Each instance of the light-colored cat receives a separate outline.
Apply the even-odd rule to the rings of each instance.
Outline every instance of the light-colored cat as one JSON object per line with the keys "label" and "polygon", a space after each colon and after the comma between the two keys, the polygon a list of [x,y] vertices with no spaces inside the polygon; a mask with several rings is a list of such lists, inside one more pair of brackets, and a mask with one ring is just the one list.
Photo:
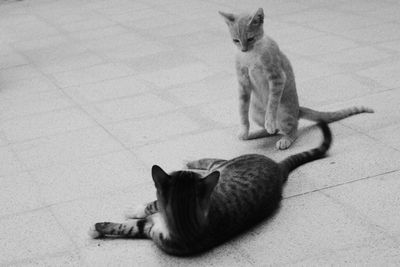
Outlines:
{"label": "light-colored cat", "polygon": [[[264,34],[263,26],[264,16],[263,9],[259,8],[254,15],[246,14],[238,15],[220,12],[227,24],[233,41],[239,50],[236,56],[236,68],[239,85],[239,108],[241,129],[238,137],[244,140],[253,139],[275,134],[279,131],[283,136],[276,144],[277,148],[282,149],[288,148],[296,138],[298,119],[302,118],[315,121],[333,122],[360,113],[373,113],[372,109],[365,107],[353,107],[333,112],[321,112],[299,106],[298,98],[293,70],[289,60],[280,50],[276,42]],[[249,133],[249,109],[252,118],[257,125],[262,126],[262,130]]]}

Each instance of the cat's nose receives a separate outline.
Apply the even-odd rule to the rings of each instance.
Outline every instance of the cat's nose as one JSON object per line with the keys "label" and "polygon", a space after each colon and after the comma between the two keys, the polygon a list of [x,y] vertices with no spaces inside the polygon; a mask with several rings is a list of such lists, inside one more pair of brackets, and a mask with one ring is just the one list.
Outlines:
{"label": "cat's nose", "polygon": [[241,51],[244,52],[248,51],[248,48],[242,48]]}

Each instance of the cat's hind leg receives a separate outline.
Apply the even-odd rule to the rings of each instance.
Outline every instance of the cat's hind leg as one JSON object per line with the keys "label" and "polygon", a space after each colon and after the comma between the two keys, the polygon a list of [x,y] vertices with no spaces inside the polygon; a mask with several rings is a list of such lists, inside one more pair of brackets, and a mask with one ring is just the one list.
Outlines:
{"label": "cat's hind leg", "polygon": [[186,162],[186,167],[189,169],[206,170],[210,170],[215,167],[220,165],[225,162],[226,162],[226,160],[213,158],[204,158],[202,159],[191,161]]}
{"label": "cat's hind leg", "polygon": [[276,135],[275,134],[271,134],[267,132],[268,131],[264,128],[265,120],[265,110],[259,109],[261,108],[253,107],[254,110],[251,115],[252,117],[252,119],[255,123],[257,125],[261,128],[260,129],[253,131],[248,134],[248,136],[247,140],[262,138],[272,136]]}
{"label": "cat's hind leg", "polygon": [[283,150],[289,148],[291,144],[295,141],[297,137],[297,133],[298,121],[297,117],[285,112],[281,110],[278,114],[278,125],[280,132],[284,135],[277,141],[276,146],[278,149]]}
{"label": "cat's hind leg", "polygon": [[146,218],[146,217],[155,213],[159,211],[158,203],[157,200],[145,204],[139,205],[138,205],[135,207],[128,209],[124,212],[124,215],[126,219],[135,219]]}
{"label": "cat's hind leg", "polygon": [[248,134],[248,136],[247,140],[257,139],[267,137],[273,136],[276,134],[272,134],[268,133],[266,129],[258,129],[260,130],[253,131]]}

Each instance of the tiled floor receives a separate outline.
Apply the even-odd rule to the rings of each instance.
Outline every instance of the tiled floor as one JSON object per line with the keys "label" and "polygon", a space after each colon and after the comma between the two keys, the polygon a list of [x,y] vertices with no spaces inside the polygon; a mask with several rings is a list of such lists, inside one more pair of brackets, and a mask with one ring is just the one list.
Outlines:
{"label": "tiled floor", "polygon": [[[400,77],[400,3],[395,0],[361,0],[347,1],[317,0],[151,0],[0,0],[0,266],[187,266],[253,266],[278,265],[319,266],[323,265],[400,266]],[[276,138],[244,142],[236,139],[237,123],[237,96],[233,60],[235,51],[224,23],[216,11],[256,10],[260,5],[266,11],[265,31],[277,40],[292,62],[296,73],[301,104],[322,110],[328,110],[354,105],[366,105],[375,109],[377,113],[356,116],[331,125],[335,138],[329,157],[306,165],[293,172],[285,188],[283,205],[275,217],[234,240],[198,257],[181,259],[165,255],[148,240],[90,240],[87,234],[88,226],[97,221],[122,219],[123,210],[131,205],[152,200],[155,196],[149,169],[153,163],[171,170],[180,168],[182,160],[208,156],[228,158],[245,153],[262,153],[278,160],[316,145],[320,138],[318,131],[306,127],[311,124],[303,121],[298,141],[288,151],[277,151],[274,145]]]}

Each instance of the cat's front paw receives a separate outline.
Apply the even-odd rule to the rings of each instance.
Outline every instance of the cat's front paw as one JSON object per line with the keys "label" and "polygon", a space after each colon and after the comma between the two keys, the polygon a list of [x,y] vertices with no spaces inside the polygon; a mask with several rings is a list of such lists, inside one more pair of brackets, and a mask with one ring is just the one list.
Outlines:
{"label": "cat's front paw", "polygon": [[241,140],[248,140],[249,138],[249,129],[247,128],[243,128],[242,130],[241,128],[238,134],[238,139]]}
{"label": "cat's front paw", "polygon": [[276,124],[276,120],[271,119],[267,119],[265,123],[265,127],[266,131],[270,134],[276,134],[278,130],[277,129]]}
{"label": "cat's front paw", "polygon": [[93,227],[92,225],[88,232],[89,236],[94,239],[101,238],[103,235],[99,232],[96,230],[96,228],[94,224]]}
{"label": "cat's front paw", "polygon": [[146,205],[137,205],[136,207],[125,210],[124,215],[126,219],[138,219],[147,217],[146,212],[145,214]]}

